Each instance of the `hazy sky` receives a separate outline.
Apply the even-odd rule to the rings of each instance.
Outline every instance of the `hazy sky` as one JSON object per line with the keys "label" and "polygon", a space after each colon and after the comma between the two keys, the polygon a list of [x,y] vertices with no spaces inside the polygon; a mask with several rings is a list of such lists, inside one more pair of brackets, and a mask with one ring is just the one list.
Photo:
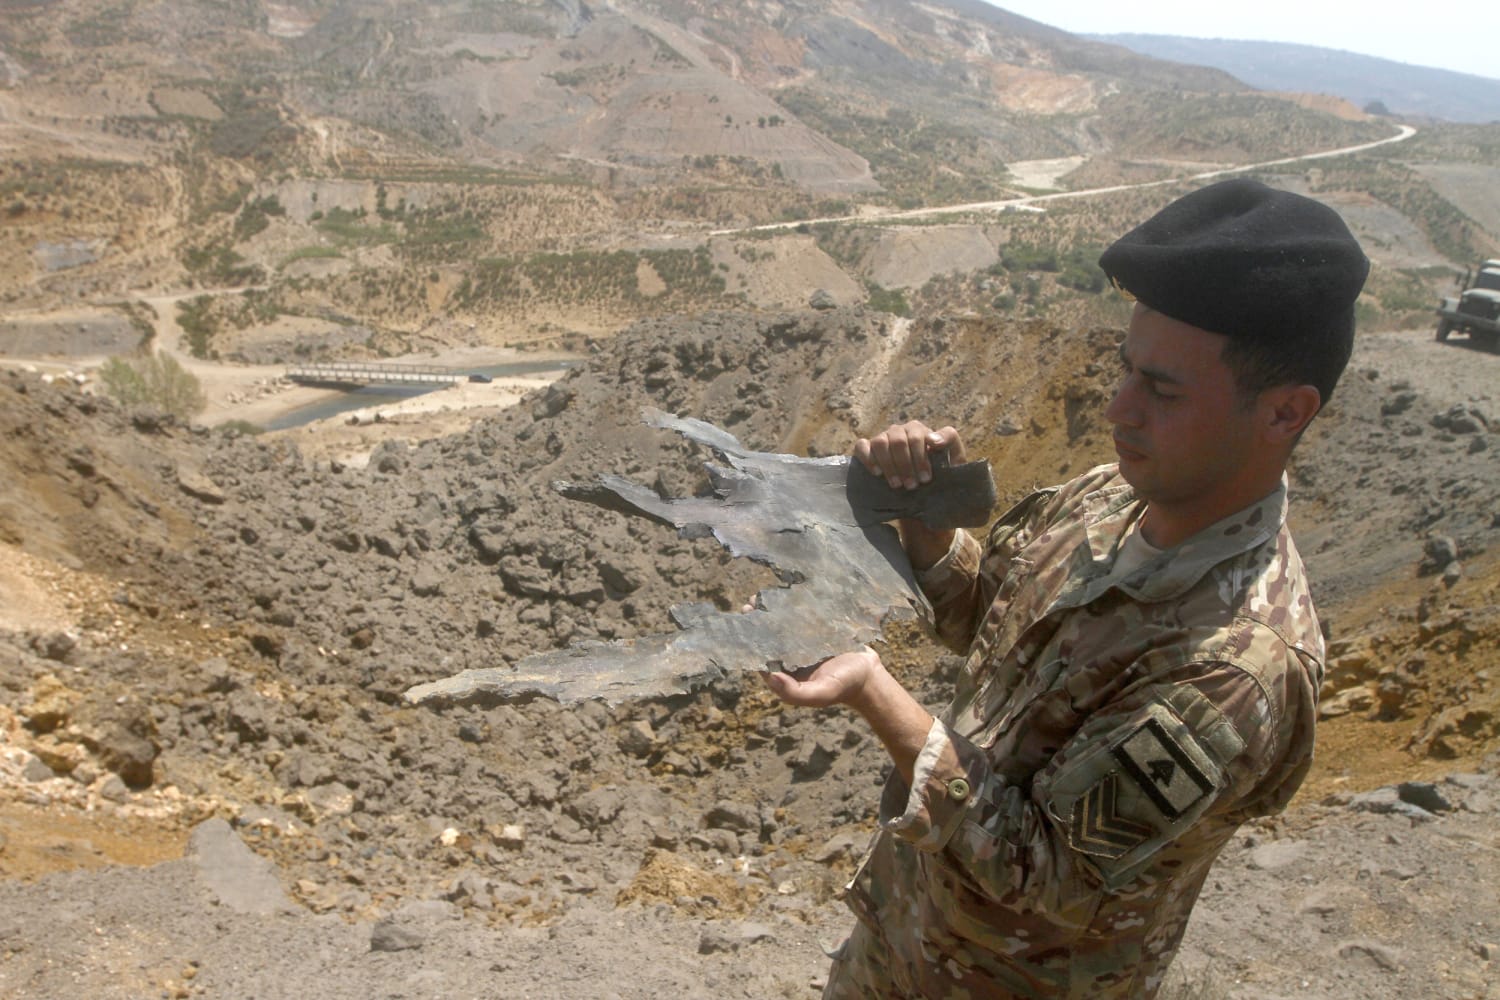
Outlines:
{"label": "hazy sky", "polygon": [[1102,0],[990,0],[996,6],[1073,33],[1144,33],[1308,44],[1500,79],[1500,4],[1492,0],[1397,0],[1385,4],[1376,0],[1256,0],[1233,3],[1205,0],[1196,3]]}

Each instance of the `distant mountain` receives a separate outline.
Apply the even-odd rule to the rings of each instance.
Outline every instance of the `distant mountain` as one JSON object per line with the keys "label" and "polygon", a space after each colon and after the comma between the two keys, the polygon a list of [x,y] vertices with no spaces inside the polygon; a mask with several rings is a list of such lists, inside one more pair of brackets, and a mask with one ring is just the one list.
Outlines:
{"label": "distant mountain", "polygon": [[1323,93],[1341,97],[1362,108],[1378,103],[1394,114],[1438,118],[1456,122],[1483,123],[1500,121],[1500,80],[1405,63],[1309,45],[1126,33],[1080,36],[1115,44],[1140,54],[1185,64],[1217,68],[1256,88],[1264,90]]}
{"label": "distant mountain", "polygon": [[[326,316],[342,332],[351,316],[380,335],[359,349],[406,353],[437,312],[454,321],[602,331],[645,312],[693,311],[741,293],[735,267],[796,261],[750,246],[742,256],[663,242],[703,231],[865,212],[999,201],[1034,192],[1151,182],[1390,138],[1392,127],[1338,98],[1262,93],[1221,70],[1166,61],[1069,34],[976,0],[810,0],[731,4],[711,0],[0,0],[0,304],[58,303],[145,287],[262,285],[285,314]],[[937,274],[923,250],[921,265],[883,273],[886,289]],[[838,263],[864,261],[868,246],[839,234]],[[1116,220],[1078,211],[1074,223],[1114,232]],[[1152,191],[1120,211],[1119,224],[1148,209]],[[257,321],[243,310],[221,319],[225,332]]]}
{"label": "distant mountain", "polygon": [[[442,161],[580,181],[612,191],[656,191],[683,185],[768,191],[785,204],[755,208],[776,218],[796,199],[872,198],[900,206],[995,200],[1011,191],[1010,162],[1087,157],[1091,171],[1073,182],[1110,184],[1145,161],[1243,162],[1380,138],[1389,131],[1350,108],[1311,107],[1260,93],[1221,70],[1161,60],[1072,35],[978,0],[801,0],[794,4],[729,4],[700,0],[224,0],[0,0],[0,121],[22,124],[19,149],[27,155],[101,155],[96,135],[60,135],[61,121],[104,130],[125,160],[155,159],[177,145],[209,150],[266,174],[385,171]],[[724,212],[718,193],[693,195],[691,211]]]}

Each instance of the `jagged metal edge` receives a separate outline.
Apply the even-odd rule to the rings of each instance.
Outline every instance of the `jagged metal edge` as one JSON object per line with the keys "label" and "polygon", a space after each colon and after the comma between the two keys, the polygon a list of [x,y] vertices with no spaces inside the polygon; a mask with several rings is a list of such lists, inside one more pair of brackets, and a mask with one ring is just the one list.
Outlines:
{"label": "jagged metal edge", "polygon": [[[670,610],[681,631],[608,642],[593,642],[525,657],[515,668],[478,668],[407,690],[408,702],[506,702],[541,696],[567,701],[584,675],[593,675],[588,694],[574,696],[571,701],[597,697],[614,703],[616,691],[626,698],[686,692],[725,675],[728,668],[709,651],[695,649],[695,630],[685,623],[704,624],[723,614],[731,634],[756,625],[752,620],[721,612],[704,615],[705,606],[681,603]],[[619,476],[603,476],[595,484],[552,483],[561,495],[675,527],[685,536],[700,537],[710,534],[735,557],[748,557],[771,567],[784,579],[798,571],[775,563],[776,553],[746,549],[726,534],[729,526],[714,523],[708,512],[721,509],[736,489],[761,480],[755,473],[756,459],[796,467],[852,466],[844,456],[814,459],[786,454],[750,452],[730,433],[705,422],[646,407],[641,415],[647,425],[674,432],[711,449],[733,469],[717,469],[705,462],[714,480],[718,504],[711,498],[663,498],[645,486]],[[892,564],[904,582],[908,608],[889,604],[877,624],[848,621],[853,644],[877,637],[883,625],[894,618],[910,618],[927,605],[907,566]],[[871,510],[908,512],[941,493],[926,490],[923,499],[890,491],[878,480],[860,482],[868,502],[870,490],[890,492],[886,505],[873,504]],[[649,656],[659,669],[681,653],[696,654],[692,668],[652,672],[643,662]],[[758,604],[785,603],[788,591],[775,588],[757,595]],[[852,530],[892,531],[883,525],[861,525],[851,502]],[[986,463],[982,463],[983,480],[992,501],[994,488]],[[821,590],[816,581],[804,581],[797,586]],[[972,466],[965,482],[971,487],[976,483]],[[714,630],[721,643],[731,637]]]}

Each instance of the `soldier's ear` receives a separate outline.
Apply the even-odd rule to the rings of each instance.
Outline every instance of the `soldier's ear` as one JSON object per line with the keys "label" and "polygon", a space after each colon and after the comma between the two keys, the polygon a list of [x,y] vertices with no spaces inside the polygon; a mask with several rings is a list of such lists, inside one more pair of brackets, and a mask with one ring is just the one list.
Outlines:
{"label": "soldier's ear", "polygon": [[1321,408],[1321,395],[1318,389],[1311,385],[1289,385],[1275,386],[1264,390],[1260,402],[1263,416],[1262,429],[1270,443],[1289,446],[1295,443],[1298,437]]}

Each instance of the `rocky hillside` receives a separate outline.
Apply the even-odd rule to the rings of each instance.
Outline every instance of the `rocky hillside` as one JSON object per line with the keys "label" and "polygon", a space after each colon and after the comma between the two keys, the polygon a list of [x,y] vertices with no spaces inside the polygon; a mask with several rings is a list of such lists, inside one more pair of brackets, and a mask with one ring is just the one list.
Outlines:
{"label": "rocky hillside", "polygon": [[[1392,135],[1388,124],[1254,93],[1219,72],[1176,66],[1058,32],[979,2],[948,6],[876,0],[853,4],[559,3],[207,3],[202,0],[41,0],[7,5],[0,36],[0,128],[6,138],[0,189],[0,302],[24,324],[69,309],[132,309],[170,293],[197,356],[291,361],[273,329],[283,319],[304,329],[306,355],[398,354],[451,344],[511,342],[610,332],[635,318],[713,308],[801,306],[821,286],[844,305],[870,301],[899,314],[912,304],[888,293],[923,284],[875,264],[807,252],[805,234],[711,235],[756,224],[1022,197],[1040,190],[1176,178],[1202,169],[1347,146]],[[995,235],[987,259],[961,255],[952,267],[971,275],[997,262]]]}
{"label": "rocky hillside", "polygon": [[[1117,333],[956,319],[894,321],[884,314],[838,309],[787,315],[728,314],[645,322],[597,346],[585,367],[461,436],[381,445],[363,467],[303,458],[294,432],[252,437],[178,426],[149,411],[124,412],[65,383],[9,374],[0,385],[0,459],[19,474],[0,483],[1,605],[0,871],[26,877],[68,866],[177,857],[187,827],[214,815],[234,824],[200,828],[189,860],[149,870],[0,886],[11,913],[40,913],[51,899],[90,899],[97,934],[38,934],[77,915],[0,924],[7,990],[56,996],[67,968],[100,996],[263,991],[273,965],[284,983],[347,974],[351,996],[409,950],[427,971],[409,989],[432,996],[475,982],[464,947],[519,991],[566,952],[589,984],[534,989],[542,997],[612,990],[622,996],[803,993],[844,921],[830,895],[868,829],[884,758],[871,737],[842,716],[780,711],[752,677],[680,698],[561,708],[545,699],[490,710],[405,708],[398,695],[416,682],[575,641],[668,629],[666,606],[691,599],[732,607],[771,581],[765,571],[729,562],[708,543],[555,499],[545,484],[612,470],[678,495],[699,489],[703,455],[635,421],[642,403],[715,421],[761,449],[823,454],[903,413],[957,422],[1012,496],[1108,457],[1098,411],[1112,381]],[[1491,894],[1468,894],[1492,850],[1498,689],[1486,666],[1496,656],[1494,358],[1405,335],[1367,335],[1335,408],[1310,435],[1292,478],[1302,536],[1334,638],[1319,768],[1298,813],[1246,832],[1211,891],[1183,969],[1247,982],[1214,995],[1248,997],[1301,977],[1321,996],[1482,996]],[[954,662],[910,629],[889,634],[889,658],[929,701],[942,701]],[[1285,913],[1291,891],[1327,942],[1246,934],[1247,899]],[[1408,922],[1400,884],[1430,894]],[[275,866],[252,878],[238,842]],[[311,926],[297,907],[338,916]],[[213,943],[233,939],[244,963]],[[220,917],[196,916],[215,897]]]}
{"label": "rocky hillside", "polygon": [[[884,753],[846,714],[784,713],[751,677],[676,698],[563,708],[543,699],[496,708],[412,709],[399,696],[411,684],[577,642],[667,630],[672,603],[738,605],[773,578],[701,541],[557,499],[548,483],[616,472],[673,495],[700,490],[702,454],[637,422],[643,404],[716,422],[760,449],[825,455],[903,415],[957,424],[1011,498],[1112,457],[1101,419],[1127,305],[1104,288],[1097,251],[1205,171],[1392,138],[1392,126],[1347,106],[1260,95],[1218,72],[1169,65],[1057,32],[974,0],[714,4],[359,0],[0,0],[0,354],[61,370],[150,346],[245,387],[292,360],[418,354],[448,347],[559,341],[587,362],[518,405],[440,438],[403,440],[397,423],[369,455],[340,461],[318,431],[191,426],[85,392],[89,379],[0,372],[0,991],[3,995],[804,996],[848,919],[832,897],[869,830]],[[1304,441],[1291,475],[1298,529],[1332,639],[1319,763],[1292,814],[1248,829],[1225,856],[1190,934],[1178,996],[1477,997],[1495,980],[1493,864],[1498,742],[1495,356],[1431,341],[1431,302],[1463,266],[1500,253],[1495,129],[1453,125],[1354,155],[1265,165],[1257,175],[1337,206],[1375,260],[1348,382]],[[929,702],[943,701],[955,664],[914,629],[890,629],[887,658]],[[1087,197],[902,218],[896,211],[1092,190]]]}

